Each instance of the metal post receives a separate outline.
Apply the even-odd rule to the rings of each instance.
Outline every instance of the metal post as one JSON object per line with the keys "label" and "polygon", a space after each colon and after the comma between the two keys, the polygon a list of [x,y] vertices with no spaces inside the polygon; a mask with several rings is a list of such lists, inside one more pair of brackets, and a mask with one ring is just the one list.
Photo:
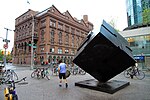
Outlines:
{"label": "metal post", "polygon": [[[13,31],[11,29],[5,28],[3,29],[6,29],[6,37],[5,41],[7,46],[8,46],[8,40],[7,39],[8,35],[8,31]],[[6,52],[7,48],[5,48],[4,59],[4,65],[6,69]]]}
{"label": "metal post", "polygon": [[32,15],[31,14],[32,18],[32,35],[31,48],[31,68],[32,70],[34,66],[33,59],[33,50],[34,38],[34,16]]}

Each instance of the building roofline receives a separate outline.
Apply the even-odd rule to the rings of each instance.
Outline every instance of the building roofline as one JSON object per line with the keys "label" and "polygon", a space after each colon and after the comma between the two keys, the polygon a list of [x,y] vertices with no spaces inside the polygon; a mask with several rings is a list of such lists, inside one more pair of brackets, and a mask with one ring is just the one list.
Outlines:
{"label": "building roofline", "polygon": [[149,35],[150,33],[150,26],[146,27],[142,27],[134,29],[132,29],[118,32],[124,37],[131,37],[136,36]]}
{"label": "building roofline", "polygon": [[150,25],[150,23],[146,24],[135,24],[131,26],[125,28],[123,31],[135,29],[145,27],[149,27]]}

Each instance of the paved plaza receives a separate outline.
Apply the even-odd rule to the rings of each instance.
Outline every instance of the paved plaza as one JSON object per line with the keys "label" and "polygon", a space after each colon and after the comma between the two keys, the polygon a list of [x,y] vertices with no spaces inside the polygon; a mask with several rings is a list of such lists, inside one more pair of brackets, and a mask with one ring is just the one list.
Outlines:
{"label": "paved plaza", "polygon": [[[94,90],[92,90],[75,86],[75,82],[77,82],[89,79],[93,79],[93,77],[88,74],[84,75],[71,75],[68,79],[69,86],[66,90],[65,85],[64,83],[62,87],[59,87],[59,84],[58,86],[59,81],[57,76],[52,76],[51,74],[51,78],[50,80],[44,79],[39,79],[39,80],[35,78],[35,79],[30,77],[30,75],[33,70],[29,70],[31,69],[28,67],[16,67],[14,68],[20,79],[26,76],[27,78],[28,84],[24,85],[16,85],[16,89],[19,99],[20,100],[150,100],[150,72],[146,71],[145,72],[146,76],[143,80],[139,80],[135,78],[134,79],[126,78],[124,77],[123,73],[121,73],[115,77],[110,80],[117,80],[130,82],[130,85],[120,90],[113,94],[110,94]],[[3,90],[5,86],[1,84],[0,89],[0,100],[3,100]]]}

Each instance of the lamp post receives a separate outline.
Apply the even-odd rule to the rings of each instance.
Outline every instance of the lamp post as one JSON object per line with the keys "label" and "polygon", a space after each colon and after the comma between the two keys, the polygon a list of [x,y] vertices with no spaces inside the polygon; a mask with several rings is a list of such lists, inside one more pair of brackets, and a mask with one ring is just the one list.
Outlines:
{"label": "lamp post", "polygon": [[34,17],[31,13],[32,19],[32,34],[31,47],[31,68],[32,70],[34,66],[33,57],[33,50],[34,38]]}
{"label": "lamp post", "polygon": [[[6,42],[6,44],[4,45],[6,45],[5,49],[4,58],[4,66],[7,66],[6,65],[6,50],[8,47],[8,42],[10,42],[10,40],[7,40],[8,32],[9,31],[13,31],[11,29],[5,28],[3,29],[6,29],[6,39],[2,41]],[[7,67],[5,67],[5,68],[6,68]]]}

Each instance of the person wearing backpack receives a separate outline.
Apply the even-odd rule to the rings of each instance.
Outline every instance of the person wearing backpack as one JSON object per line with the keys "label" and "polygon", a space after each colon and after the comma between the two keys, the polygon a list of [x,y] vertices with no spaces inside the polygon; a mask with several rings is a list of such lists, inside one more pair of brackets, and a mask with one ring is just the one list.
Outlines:
{"label": "person wearing backpack", "polygon": [[66,64],[61,61],[63,60],[59,60],[58,70],[59,74],[59,86],[62,87],[62,81],[66,82],[65,83],[66,89],[68,86],[68,85],[66,77]]}

